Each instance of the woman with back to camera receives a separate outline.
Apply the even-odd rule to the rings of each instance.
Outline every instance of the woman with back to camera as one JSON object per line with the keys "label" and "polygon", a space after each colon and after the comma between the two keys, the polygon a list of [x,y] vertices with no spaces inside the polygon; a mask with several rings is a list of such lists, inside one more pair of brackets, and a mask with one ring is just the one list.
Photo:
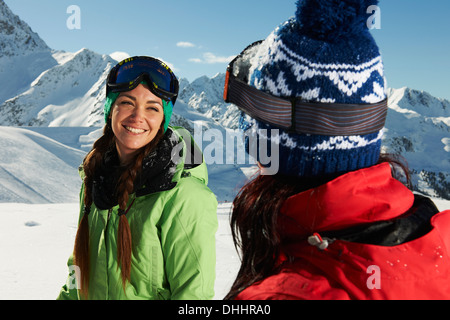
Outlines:
{"label": "woman with back to camera", "polygon": [[217,229],[216,198],[207,186],[207,169],[200,151],[187,131],[180,127],[170,127],[169,123],[178,92],[178,81],[168,66],[160,60],[149,57],[132,57],[119,63],[111,70],[107,80],[106,101],[104,111],[106,124],[101,138],[96,141],[86,157],[80,170],[83,183],[80,195],[80,222],[76,237],[73,255],[67,265],[77,272],[69,276],[67,284],[61,290],[58,299],[211,299],[214,295],[215,267],[215,233]]}
{"label": "woman with back to camera", "polygon": [[233,203],[231,226],[236,247],[241,251],[241,267],[226,299],[248,300],[257,299],[450,299],[450,263],[449,258],[450,238],[450,211],[440,212],[429,198],[412,193],[401,181],[408,180],[408,171],[399,159],[381,154],[381,145],[387,110],[386,84],[380,52],[367,27],[367,7],[379,4],[374,0],[299,0],[295,17],[284,23],[263,41],[255,43],[244,50],[228,67],[224,96],[226,101],[234,103],[243,111],[239,127],[244,130],[248,153],[255,149],[255,140],[276,142],[279,155],[279,171],[275,176],[264,175],[264,162],[262,173],[243,187]]}

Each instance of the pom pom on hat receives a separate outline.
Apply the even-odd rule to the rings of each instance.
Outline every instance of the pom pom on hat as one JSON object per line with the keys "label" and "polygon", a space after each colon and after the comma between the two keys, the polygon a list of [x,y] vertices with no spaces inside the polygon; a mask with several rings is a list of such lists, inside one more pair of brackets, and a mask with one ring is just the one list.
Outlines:
{"label": "pom pom on hat", "polygon": [[297,0],[297,9],[295,17],[299,32],[306,34],[313,38],[326,41],[339,41],[344,37],[360,34],[368,31],[366,23],[368,18],[367,8],[378,4],[378,0],[321,0],[317,1],[311,0]]}

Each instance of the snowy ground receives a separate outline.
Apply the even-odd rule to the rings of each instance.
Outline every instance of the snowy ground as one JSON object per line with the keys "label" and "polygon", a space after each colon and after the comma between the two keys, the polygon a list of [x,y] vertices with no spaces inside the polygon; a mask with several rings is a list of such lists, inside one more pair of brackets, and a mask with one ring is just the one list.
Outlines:
{"label": "snowy ground", "polygon": [[[65,283],[68,275],[66,263],[73,248],[78,216],[78,204],[51,204],[37,205],[6,203],[8,204],[0,204],[0,214],[2,222],[0,226],[0,255],[2,263],[0,265],[0,300],[34,300],[47,299],[54,300]],[[216,236],[217,258],[216,271],[217,277],[215,289],[216,295],[215,299],[221,299],[225,296],[233,281],[239,266],[239,259],[236,253],[231,237],[229,222],[230,203],[220,203],[218,209],[219,228]]]}

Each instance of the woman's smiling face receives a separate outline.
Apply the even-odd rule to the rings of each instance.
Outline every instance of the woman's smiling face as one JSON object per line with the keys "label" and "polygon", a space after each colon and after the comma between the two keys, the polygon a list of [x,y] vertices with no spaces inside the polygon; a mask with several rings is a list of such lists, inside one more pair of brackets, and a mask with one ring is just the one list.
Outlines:
{"label": "woman's smiling face", "polygon": [[121,93],[114,103],[111,113],[111,119],[112,129],[116,138],[116,146],[121,164],[127,164],[137,152],[153,140],[160,129],[161,131],[164,118],[163,106],[162,99],[153,94],[146,85],[140,84],[134,89],[127,92]]}

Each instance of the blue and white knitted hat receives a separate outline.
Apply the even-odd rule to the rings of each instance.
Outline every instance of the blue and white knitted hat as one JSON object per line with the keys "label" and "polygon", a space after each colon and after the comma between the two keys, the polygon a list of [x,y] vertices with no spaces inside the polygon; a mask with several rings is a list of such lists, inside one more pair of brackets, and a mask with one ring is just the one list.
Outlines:
{"label": "blue and white knitted hat", "polygon": [[[278,27],[259,45],[251,50],[251,57],[244,63],[240,62],[246,71],[244,78],[248,85],[276,97],[300,97],[307,102],[337,104],[373,104],[386,100],[386,85],[380,51],[368,29],[367,22],[370,16],[367,12],[369,7],[378,4],[378,0],[298,0],[296,16]],[[280,130],[280,134],[273,138],[279,143],[279,173],[300,176],[314,176],[344,173],[374,165],[379,160],[383,130],[361,135],[324,135],[293,133],[286,130]],[[273,126],[244,114],[240,120],[240,129],[257,134],[259,128],[270,130]]]}

